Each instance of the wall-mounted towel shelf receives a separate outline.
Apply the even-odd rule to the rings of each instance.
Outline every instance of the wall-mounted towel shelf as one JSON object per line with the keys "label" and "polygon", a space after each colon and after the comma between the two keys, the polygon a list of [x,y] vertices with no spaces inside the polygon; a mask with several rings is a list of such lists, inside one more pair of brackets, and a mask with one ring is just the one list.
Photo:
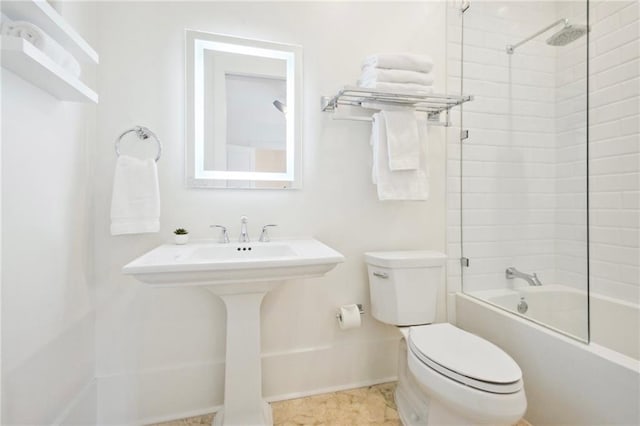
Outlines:
{"label": "wall-mounted towel shelf", "polygon": [[[430,122],[435,125],[449,126],[448,113],[451,108],[473,99],[473,96],[455,96],[439,94],[419,94],[407,92],[389,92],[351,86],[345,86],[334,97],[321,97],[321,109],[325,112],[335,112],[340,105],[362,107],[364,103],[372,103],[411,107],[417,111],[426,113]],[[371,121],[371,117],[334,114],[333,118],[338,119],[364,121]],[[443,111],[447,114],[444,122],[440,121],[440,115]]]}
{"label": "wall-mounted towel shelf", "polygon": [[[99,98],[96,92],[89,87],[79,78],[69,72],[31,43],[20,38],[7,36],[0,37],[2,50],[1,63],[3,68],[9,69],[25,80],[46,91],[61,100],[65,101],[97,103]],[[35,25],[54,40],[77,60],[83,63],[97,65],[99,61],[99,55],[59,13],[46,0],[25,0],[21,1],[8,1],[0,2],[0,11],[12,21],[25,21]]]}
{"label": "wall-mounted towel shelf", "polygon": [[27,21],[38,26],[51,37],[55,40],[78,60],[83,61],[87,60],[98,65],[99,60],[99,56],[96,52],[58,12],[45,0],[24,0],[22,1],[6,1],[1,3],[1,11],[13,20],[18,20]]}
{"label": "wall-mounted towel shelf", "polygon": [[25,80],[46,91],[61,100],[65,101],[97,103],[99,98],[97,94],[80,80],[71,74],[30,43],[20,38],[0,36],[2,67],[14,72]]}

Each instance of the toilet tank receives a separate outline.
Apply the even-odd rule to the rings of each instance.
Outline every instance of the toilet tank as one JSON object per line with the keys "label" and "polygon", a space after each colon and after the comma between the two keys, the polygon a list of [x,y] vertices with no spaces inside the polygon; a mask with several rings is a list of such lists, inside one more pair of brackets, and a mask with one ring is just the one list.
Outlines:
{"label": "toilet tank", "polygon": [[442,277],[442,271],[446,258],[445,254],[435,251],[387,251],[383,252],[365,252],[365,261],[367,265],[370,290],[372,316],[383,323],[401,326],[427,324],[435,321],[438,291]]}

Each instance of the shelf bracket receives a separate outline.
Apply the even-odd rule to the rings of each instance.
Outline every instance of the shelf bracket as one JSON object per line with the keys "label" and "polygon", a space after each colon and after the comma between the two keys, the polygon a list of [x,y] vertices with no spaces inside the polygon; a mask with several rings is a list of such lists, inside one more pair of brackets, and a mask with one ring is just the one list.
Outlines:
{"label": "shelf bracket", "polygon": [[333,98],[326,96],[322,96],[321,99],[321,111],[331,111],[335,109],[334,105],[331,105],[331,99]]}
{"label": "shelf bracket", "polygon": [[430,124],[438,126],[449,127],[451,124],[448,119],[448,114],[446,115],[447,119],[443,122],[440,121],[440,113],[431,113],[433,114],[428,114],[427,121],[428,124]]}

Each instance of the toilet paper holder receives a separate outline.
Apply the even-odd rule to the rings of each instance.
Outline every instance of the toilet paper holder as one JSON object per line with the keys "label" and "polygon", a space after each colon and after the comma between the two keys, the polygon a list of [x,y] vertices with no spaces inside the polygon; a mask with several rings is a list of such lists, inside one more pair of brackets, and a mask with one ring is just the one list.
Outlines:
{"label": "toilet paper holder", "polygon": [[[364,314],[363,304],[359,304],[361,303],[355,305],[359,308],[358,309],[361,316],[362,315]],[[336,318],[340,321],[342,321],[342,316],[340,312],[339,311],[336,315]]]}

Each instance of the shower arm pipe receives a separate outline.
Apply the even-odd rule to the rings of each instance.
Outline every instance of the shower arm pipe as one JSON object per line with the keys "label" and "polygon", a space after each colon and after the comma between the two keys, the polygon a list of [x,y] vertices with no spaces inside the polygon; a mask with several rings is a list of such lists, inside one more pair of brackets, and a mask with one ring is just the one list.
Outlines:
{"label": "shower arm pipe", "polygon": [[509,54],[513,54],[514,50],[520,46],[531,40],[536,37],[544,33],[558,25],[558,24],[563,23],[566,28],[569,24],[569,19],[565,18],[562,18],[550,25],[532,35],[516,44],[510,44],[506,46],[506,52]]}

